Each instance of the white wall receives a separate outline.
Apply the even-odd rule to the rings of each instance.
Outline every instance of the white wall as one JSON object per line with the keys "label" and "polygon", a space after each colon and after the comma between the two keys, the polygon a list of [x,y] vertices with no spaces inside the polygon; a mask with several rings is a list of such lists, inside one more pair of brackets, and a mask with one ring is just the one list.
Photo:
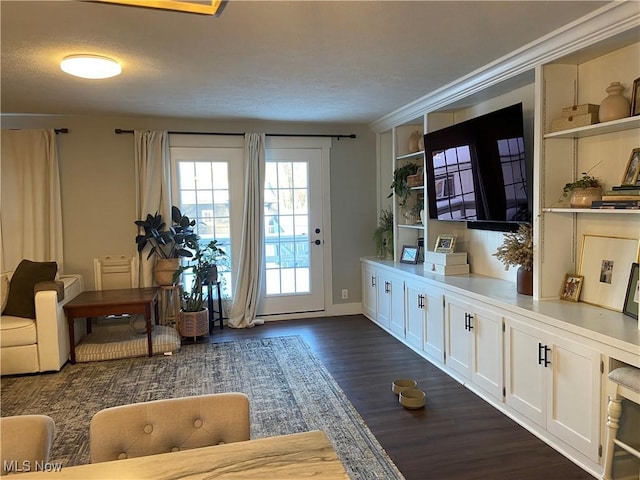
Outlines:
{"label": "white wall", "polygon": [[[336,125],[214,122],[202,120],[134,117],[105,117],[2,115],[2,128],[69,128],[69,133],[58,135],[61,176],[65,265],[64,272],[83,274],[87,290],[94,288],[92,258],[109,254],[135,252],[135,193],[133,136],[129,134],[115,135],[114,128],[149,130],[292,133],[357,134],[357,139],[334,139],[331,151],[331,187],[333,303],[359,303],[361,299],[360,256],[375,254],[372,235],[375,228],[376,208],[376,164],[375,135],[366,125]],[[340,291],[345,288],[349,290],[349,300],[341,300]]]}

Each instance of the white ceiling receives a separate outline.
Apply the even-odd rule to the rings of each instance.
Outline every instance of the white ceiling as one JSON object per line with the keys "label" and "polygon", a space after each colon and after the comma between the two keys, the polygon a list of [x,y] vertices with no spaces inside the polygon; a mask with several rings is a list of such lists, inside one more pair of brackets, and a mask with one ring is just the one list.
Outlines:
{"label": "white ceiling", "polygon": [[[135,115],[230,120],[253,120],[342,123],[370,123],[452,81],[608,3],[596,1],[504,1],[500,2],[420,1],[250,1],[230,0],[218,17],[80,1],[1,1],[1,113],[120,115]],[[64,56],[79,53],[92,53],[116,58],[123,66],[123,74],[112,79],[93,81],[74,78],[60,71],[59,62]]]}

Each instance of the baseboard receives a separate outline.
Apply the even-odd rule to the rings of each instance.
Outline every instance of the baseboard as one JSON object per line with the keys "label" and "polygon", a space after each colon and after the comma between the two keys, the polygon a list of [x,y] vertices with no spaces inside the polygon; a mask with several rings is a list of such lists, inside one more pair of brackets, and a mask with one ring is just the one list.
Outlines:
{"label": "baseboard", "polygon": [[362,307],[361,303],[344,303],[340,304],[329,305],[326,309],[326,315],[331,316],[354,315],[362,313]]}

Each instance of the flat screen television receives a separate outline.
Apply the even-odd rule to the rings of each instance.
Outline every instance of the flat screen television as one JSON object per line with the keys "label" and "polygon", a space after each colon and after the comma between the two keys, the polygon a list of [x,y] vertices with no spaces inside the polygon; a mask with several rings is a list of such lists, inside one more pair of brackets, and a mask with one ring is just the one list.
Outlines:
{"label": "flat screen television", "polygon": [[524,135],[523,106],[519,103],[424,135],[426,180],[429,215],[431,219],[468,222],[468,227],[502,231],[515,231],[520,223],[531,223],[531,198],[528,178],[530,170],[525,149]]}

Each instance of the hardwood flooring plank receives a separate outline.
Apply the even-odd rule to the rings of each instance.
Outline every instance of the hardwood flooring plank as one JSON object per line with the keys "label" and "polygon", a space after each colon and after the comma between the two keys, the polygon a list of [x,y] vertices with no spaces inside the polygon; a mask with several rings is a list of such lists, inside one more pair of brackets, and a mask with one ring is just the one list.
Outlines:
{"label": "hardwood flooring plank", "polygon": [[[215,329],[208,341],[215,343],[245,338],[299,335],[309,344],[338,383],[392,459],[408,480],[440,479],[453,480],[485,480],[500,479],[535,480],[585,480],[593,477],[424,359],[362,315],[270,322],[250,329]],[[407,410],[401,407],[391,389],[392,380],[400,377],[413,377],[427,394],[425,410]]]}

